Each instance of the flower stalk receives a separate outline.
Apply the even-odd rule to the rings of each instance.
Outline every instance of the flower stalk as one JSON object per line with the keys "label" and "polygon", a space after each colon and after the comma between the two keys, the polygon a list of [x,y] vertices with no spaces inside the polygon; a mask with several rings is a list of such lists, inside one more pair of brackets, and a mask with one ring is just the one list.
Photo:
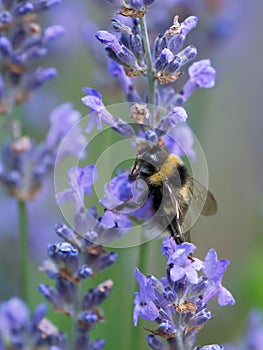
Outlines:
{"label": "flower stalk", "polygon": [[28,237],[28,217],[26,205],[26,202],[21,200],[17,200],[18,206],[19,225],[20,235],[20,242],[19,247],[21,263],[21,272],[22,298],[29,306],[30,304],[30,257]]}
{"label": "flower stalk", "polygon": [[148,89],[148,99],[149,109],[152,111],[151,116],[150,125],[152,125],[153,127],[154,121],[154,111],[153,106],[155,106],[155,93],[156,79],[154,78],[152,60],[151,50],[150,45],[148,32],[146,20],[146,15],[141,18],[140,17],[140,21],[142,36],[142,41],[145,54],[145,59],[147,67],[147,71]]}

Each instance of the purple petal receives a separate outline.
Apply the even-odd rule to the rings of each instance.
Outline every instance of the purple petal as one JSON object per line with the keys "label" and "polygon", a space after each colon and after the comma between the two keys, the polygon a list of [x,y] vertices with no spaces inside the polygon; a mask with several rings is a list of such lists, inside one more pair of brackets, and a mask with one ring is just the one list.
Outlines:
{"label": "purple petal", "polygon": [[174,107],[168,114],[165,118],[162,119],[157,128],[157,130],[159,130],[165,134],[172,128],[176,126],[178,123],[182,122],[186,122],[188,116],[184,108],[182,107]]}
{"label": "purple petal", "polygon": [[177,281],[184,277],[185,275],[185,270],[182,268],[177,266],[176,268],[172,268],[170,272],[170,275],[173,282]]}
{"label": "purple petal", "polygon": [[186,36],[188,33],[196,27],[198,22],[198,18],[195,16],[188,16],[181,24],[181,33]]}
{"label": "purple petal", "polygon": [[98,175],[96,165],[93,164],[85,166],[82,170],[80,185],[83,187],[85,193],[91,196],[92,192],[91,186],[97,181],[98,177]]}
{"label": "purple petal", "polygon": [[218,302],[220,306],[233,305],[235,304],[235,300],[230,292],[225,287],[221,287],[221,288],[218,294]]}
{"label": "purple petal", "polygon": [[162,254],[168,256],[166,257],[170,257],[175,251],[177,247],[175,240],[170,238],[171,237],[167,237],[163,240],[162,245]]}
{"label": "purple petal", "polygon": [[217,260],[217,255],[215,250],[211,248],[208,252],[204,261],[204,268],[203,270],[207,277],[215,281],[217,281],[221,280],[223,275],[227,268],[230,262],[227,260]]}
{"label": "purple petal", "polygon": [[209,59],[205,59],[194,63],[190,66],[188,71],[189,73],[190,78],[194,81],[197,86],[204,88],[212,88],[215,84],[216,71],[215,70],[211,65],[211,63]]}
{"label": "purple petal", "polygon": [[115,54],[117,54],[122,50],[122,46],[119,42],[117,38],[112,34],[106,31],[100,30],[102,31],[98,31],[95,36],[101,43],[109,47],[113,50]]}
{"label": "purple petal", "polygon": [[79,121],[81,117],[81,113],[73,108],[73,107],[72,103],[68,102],[62,104],[57,107],[51,112],[50,119],[51,126],[59,133],[65,134],[73,126]]}
{"label": "purple petal", "polygon": [[67,189],[61,192],[56,195],[57,203],[60,204],[67,202],[70,200],[72,200],[72,191],[71,189]]}
{"label": "purple petal", "polygon": [[102,101],[102,97],[100,93],[96,90],[91,88],[87,88],[85,86],[82,90],[88,95],[84,97],[81,100],[84,104],[91,108],[92,111],[100,111],[105,108],[105,107]]}

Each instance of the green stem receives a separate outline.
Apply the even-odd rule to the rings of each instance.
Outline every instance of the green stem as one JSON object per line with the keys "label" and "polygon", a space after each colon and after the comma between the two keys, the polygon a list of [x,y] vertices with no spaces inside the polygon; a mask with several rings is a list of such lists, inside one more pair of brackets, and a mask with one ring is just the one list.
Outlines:
{"label": "green stem", "polygon": [[30,279],[30,266],[28,234],[28,217],[27,213],[26,202],[19,200],[18,203],[18,208],[20,236],[20,250],[21,268],[22,290],[22,294],[24,301],[28,304],[29,304],[30,296],[30,287],[29,283]]}
{"label": "green stem", "polygon": [[148,267],[149,263],[150,251],[150,245],[147,241],[146,243],[143,243],[140,245],[138,263],[138,267],[142,273],[147,274],[145,275],[149,274]]}
{"label": "green stem", "polygon": [[[147,70],[146,75],[147,73],[148,87],[148,101],[149,107],[152,111],[153,112],[153,106],[155,106],[155,91],[156,79],[154,78],[153,71],[152,59],[150,45],[147,27],[146,21],[146,17],[145,16],[142,18],[140,18],[140,22],[142,34],[143,48],[144,46],[146,65],[147,63]],[[154,116],[152,113],[152,119],[151,123],[153,126]]]}
{"label": "green stem", "polygon": [[74,293],[72,301],[72,311],[70,317],[71,323],[69,340],[68,345],[68,350],[75,349],[76,349],[77,345],[77,317],[79,309],[80,291],[80,289],[79,284],[75,284],[73,287],[74,289]]}
{"label": "green stem", "polygon": [[183,328],[181,326],[183,322],[182,321],[182,316],[183,315],[179,314],[178,324],[179,326],[177,330],[176,337],[175,336],[176,344],[176,350],[183,350],[185,349],[184,345],[183,334]]}
{"label": "green stem", "polygon": [[[131,334],[130,349],[144,349],[146,345],[146,335],[147,335],[140,322],[139,321],[139,325],[137,327],[133,327]],[[150,249],[150,245],[148,241],[147,243],[143,243],[140,245],[139,252],[137,267],[138,267],[140,271],[146,275],[150,274],[149,273],[148,269],[149,265]],[[138,290],[138,285],[136,282],[136,286],[135,290]]]}

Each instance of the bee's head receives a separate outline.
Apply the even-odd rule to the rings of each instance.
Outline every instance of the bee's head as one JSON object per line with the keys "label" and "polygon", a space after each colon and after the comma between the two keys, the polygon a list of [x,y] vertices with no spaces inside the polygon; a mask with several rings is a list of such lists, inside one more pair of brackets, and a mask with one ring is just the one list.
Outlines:
{"label": "bee's head", "polygon": [[152,146],[149,146],[145,147],[138,152],[135,162],[134,166],[128,178],[132,181],[136,180],[137,176],[147,177],[151,176],[153,174],[157,171],[158,171],[169,155],[166,150],[162,147],[156,145]]}

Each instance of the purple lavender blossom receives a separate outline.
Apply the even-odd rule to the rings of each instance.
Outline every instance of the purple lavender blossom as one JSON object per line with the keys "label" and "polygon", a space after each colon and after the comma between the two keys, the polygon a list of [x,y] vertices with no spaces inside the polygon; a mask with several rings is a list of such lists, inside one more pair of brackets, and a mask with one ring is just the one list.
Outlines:
{"label": "purple lavender blossom", "polygon": [[183,105],[193,92],[197,88],[201,87],[202,88],[210,88],[214,86],[215,82],[216,73],[214,69],[211,65],[210,59],[205,59],[207,60],[202,60],[194,63],[190,66],[188,71],[190,78],[186,83],[182,90],[176,97],[176,102],[175,100],[176,105]]}
{"label": "purple lavender blossom", "polygon": [[132,213],[134,216],[134,210],[136,210],[138,206],[145,202],[146,199],[145,192],[147,188],[143,181],[139,181],[135,184],[134,182],[130,181],[128,177],[128,173],[124,172],[110,180],[110,182],[105,184],[104,189],[104,195],[100,202],[105,208],[112,210],[116,210],[119,212],[128,213]]}
{"label": "purple lavender blossom", "polygon": [[110,58],[115,60],[119,63],[136,71],[141,69],[139,65],[138,64],[136,57],[127,47],[120,42],[118,40],[115,36],[107,31],[100,31],[96,33],[96,37],[104,46],[105,44],[105,49]]}
{"label": "purple lavender blossom", "polygon": [[[194,345],[196,334],[211,317],[211,312],[205,307],[208,300],[205,296],[211,285],[218,278],[221,282],[223,272],[225,271],[224,260],[217,261],[215,256],[211,257],[211,250],[204,262],[192,256],[196,246],[189,243],[184,243],[177,245],[173,239],[168,237],[163,240],[162,252],[167,258],[167,276],[158,279],[153,276],[145,276],[136,269],[135,271],[136,277],[140,285],[140,292],[135,294],[134,311],[134,324],[137,325],[139,316],[140,318],[153,321],[158,324],[158,328],[150,331],[153,335],[148,337],[148,343],[154,349],[166,349],[166,347],[156,336],[166,339],[183,344],[185,349],[192,349]],[[196,349],[223,349],[218,345],[206,345],[208,346],[194,348]],[[219,305],[233,305],[234,299],[227,298],[224,304]],[[200,274],[201,269],[206,275],[206,277]],[[226,296],[228,293],[222,291]],[[213,269],[217,277],[214,276]]]}
{"label": "purple lavender blossom", "polygon": [[218,302],[220,306],[231,305],[235,304],[235,301],[232,295],[226,288],[222,286],[221,281],[222,281],[222,277],[228,266],[230,262],[227,260],[217,260],[217,255],[215,249],[210,249],[204,261],[204,266],[203,270],[205,274],[210,281],[207,289],[204,295],[204,301],[207,302],[215,296],[218,295]]}
{"label": "purple lavender blossom", "polygon": [[161,121],[157,127],[157,133],[164,134],[162,135],[168,134],[170,129],[174,127],[179,123],[182,122],[186,122],[186,121],[188,117],[186,112],[184,108],[180,107],[174,107]]}
{"label": "purple lavender blossom", "polygon": [[192,261],[189,259],[189,255],[190,255],[194,252],[195,248],[193,244],[185,242],[178,246],[176,248],[172,255],[170,255],[167,263],[171,266],[170,271],[170,276],[172,281],[175,282],[185,277],[190,283],[195,284],[198,282],[198,276],[197,271],[199,271],[203,266],[202,262],[196,258]]}
{"label": "purple lavender blossom", "polygon": [[66,102],[53,109],[50,116],[50,122],[51,126],[47,134],[45,142],[44,147],[51,152],[62,141],[57,157],[57,161],[59,161],[68,155],[75,155],[78,159],[82,159],[86,156],[84,151],[87,143],[86,139],[82,133],[82,127],[78,124],[81,118],[80,112],[74,109],[72,103]]}
{"label": "purple lavender blossom", "polygon": [[225,350],[249,350],[251,349],[256,350],[260,350],[262,349],[263,339],[263,314],[261,309],[257,308],[253,308],[250,312],[248,318],[245,334],[241,338],[231,344],[225,344],[224,347]]}
{"label": "purple lavender blossom", "polygon": [[137,326],[139,316],[140,317],[145,320],[153,321],[158,317],[159,313],[157,306],[153,302],[155,296],[154,289],[152,285],[150,280],[149,280],[137,269],[135,269],[136,278],[140,286],[140,293],[135,292],[134,308],[134,312],[133,321],[135,326]]}
{"label": "purple lavender blossom", "polygon": [[72,200],[75,209],[75,213],[79,213],[84,206],[84,194],[91,196],[92,192],[91,188],[94,183],[98,177],[97,171],[95,165],[88,165],[82,168],[76,166],[70,169],[68,173],[69,182],[70,188],[65,190],[57,195],[57,200],[59,204],[69,200]]}
{"label": "purple lavender blossom", "polygon": [[130,125],[122,120],[111,115],[106,109],[102,101],[102,96],[97,90],[89,88],[83,88],[83,90],[87,95],[82,98],[82,102],[90,108],[90,117],[91,119],[86,129],[86,132],[90,132],[95,124],[98,129],[102,129],[102,122],[108,124],[111,128],[119,133],[124,136],[129,137],[133,136],[134,134],[133,130]]}

